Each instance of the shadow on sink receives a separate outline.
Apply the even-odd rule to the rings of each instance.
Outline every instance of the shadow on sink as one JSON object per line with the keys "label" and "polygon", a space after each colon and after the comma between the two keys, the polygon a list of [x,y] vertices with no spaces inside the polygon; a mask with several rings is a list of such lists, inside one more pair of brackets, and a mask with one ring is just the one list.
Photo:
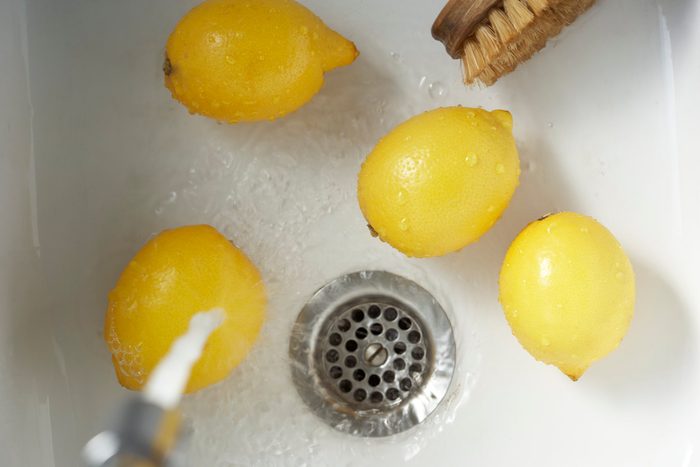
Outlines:
{"label": "shadow on sink", "polygon": [[689,311],[674,289],[661,274],[639,261],[633,261],[636,277],[637,296],[634,316],[629,331],[617,350],[593,365],[582,381],[606,395],[619,405],[645,404],[650,409],[666,410],[669,404],[684,405],[693,394],[697,394],[697,378],[692,368],[697,362],[690,361],[690,356],[696,354],[696,338],[692,333],[688,317]]}

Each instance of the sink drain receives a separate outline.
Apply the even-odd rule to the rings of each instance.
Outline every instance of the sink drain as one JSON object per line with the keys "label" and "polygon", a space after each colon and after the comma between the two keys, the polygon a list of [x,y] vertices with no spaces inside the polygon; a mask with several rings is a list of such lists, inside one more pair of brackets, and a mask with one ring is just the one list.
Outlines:
{"label": "sink drain", "polygon": [[447,392],[454,368],[455,348],[451,325],[442,307],[426,290],[408,279],[384,271],[362,271],[337,278],[320,289],[303,308],[293,329],[289,351],[291,359],[293,380],[301,397],[318,416],[335,428],[355,435],[371,437],[388,436],[405,430],[421,422],[436,408]]}

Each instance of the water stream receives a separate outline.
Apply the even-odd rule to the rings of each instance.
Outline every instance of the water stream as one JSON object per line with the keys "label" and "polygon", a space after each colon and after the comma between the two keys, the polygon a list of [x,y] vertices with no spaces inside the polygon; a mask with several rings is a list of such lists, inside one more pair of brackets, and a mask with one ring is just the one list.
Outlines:
{"label": "water stream", "polygon": [[183,335],[177,338],[166,355],[158,364],[152,373],[144,389],[143,394],[145,399],[164,408],[168,409],[176,407],[179,403],[188,380],[193,366],[198,360],[210,335],[220,326],[224,319],[224,309],[216,308],[209,311],[196,313],[190,320],[188,331]]}

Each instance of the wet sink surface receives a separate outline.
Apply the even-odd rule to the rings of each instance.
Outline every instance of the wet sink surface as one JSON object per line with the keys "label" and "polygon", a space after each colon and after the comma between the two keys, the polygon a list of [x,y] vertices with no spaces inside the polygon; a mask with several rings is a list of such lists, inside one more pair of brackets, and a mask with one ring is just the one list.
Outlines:
{"label": "wet sink surface", "polygon": [[[320,94],[305,108],[279,121],[230,126],[187,114],[162,85],[161,66],[165,38],[179,17],[197,2],[165,0],[142,1],[26,0],[26,26],[36,188],[34,238],[24,253],[32,258],[24,274],[35,284],[17,303],[12,356],[5,365],[18,376],[12,394],[33,410],[26,418],[17,407],[21,428],[13,435],[27,453],[10,458],[10,465],[75,465],[80,445],[103,426],[110,409],[126,392],[118,387],[101,333],[106,294],[131,256],[156,231],[183,224],[210,223],[244,249],[263,272],[270,300],[268,321],[251,355],[225,382],[188,398],[184,407],[191,443],[187,453],[190,465],[483,465],[680,466],[700,464],[693,451],[700,437],[698,334],[700,330],[700,292],[690,279],[698,274],[700,222],[697,210],[700,142],[688,123],[699,98],[690,91],[699,63],[686,44],[700,45],[686,18],[700,18],[693,2],[602,1],[538,56],[490,89],[464,89],[459,68],[430,36],[430,27],[442,1],[303,1],[331,26],[354,41],[362,54],[353,65],[330,73]],[[369,441],[334,432],[305,407],[292,385],[287,354],[290,331],[299,310],[316,289],[336,276],[362,269],[384,269],[417,281],[440,301],[454,325],[458,365],[448,397],[435,414],[415,430],[387,439]],[[520,186],[504,217],[476,244],[456,254],[429,260],[410,260],[370,236],[355,200],[356,174],[365,155],[385,132],[411,115],[434,107],[457,104],[511,110],[523,169]],[[497,302],[497,273],[509,242],[530,220],[558,210],[575,210],[594,216],[613,231],[628,251],[637,274],[638,304],[631,330],[618,350],[592,368],[577,384],[531,358],[512,336]]]}

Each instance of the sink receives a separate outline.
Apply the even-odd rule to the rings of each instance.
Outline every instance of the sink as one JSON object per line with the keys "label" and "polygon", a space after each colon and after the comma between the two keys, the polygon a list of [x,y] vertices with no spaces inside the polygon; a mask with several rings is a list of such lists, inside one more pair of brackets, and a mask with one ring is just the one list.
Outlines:
{"label": "sink", "polygon": [[[700,69],[700,4],[692,0],[602,0],[536,56],[490,88],[464,88],[459,66],[430,35],[430,27],[443,1],[303,0],[326,23],[354,41],[362,54],[353,65],[329,73],[322,91],[303,109],[278,121],[230,126],[190,114],[170,97],[162,82],[163,45],[173,25],[197,2],[192,0],[4,0],[0,5],[0,442],[0,464],[7,466],[77,466],[81,445],[106,424],[113,409],[129,393],[118,385],[101,333],[107,293],[133,254],[158,230],[194,222],[214,225],[247,253],[264,275],[270,303],[266,325],[249,358],[223,382],[184,400],[187,465],[226,466],[464,466],[700,466],[700,286],[700,183],[698,121]],[[417,282],[438,300],[453,325],[457,365],[445,399],[425,422],[396,436],[360,438],[331,429],[308,409],[293,386],[288,354],[290,332],[298,314],[315,291],[336,277],[362,270],[384,270]],[[520,186],[502,219],[480,241],[458,253],[434,259],[409,259],[370,236],[355,199],[356,176],[363,158],[383,134],[408,117],[431,108],[458,104],[511,110],[523,169]],[[637,275],[637,307],[629,333],[616,351],[596,364],[576,383],[530,357],[511,334],[497,300],[497,274],[508,244],[530,220],[561,209],[591,214],[612,230],[628,251]]]}

